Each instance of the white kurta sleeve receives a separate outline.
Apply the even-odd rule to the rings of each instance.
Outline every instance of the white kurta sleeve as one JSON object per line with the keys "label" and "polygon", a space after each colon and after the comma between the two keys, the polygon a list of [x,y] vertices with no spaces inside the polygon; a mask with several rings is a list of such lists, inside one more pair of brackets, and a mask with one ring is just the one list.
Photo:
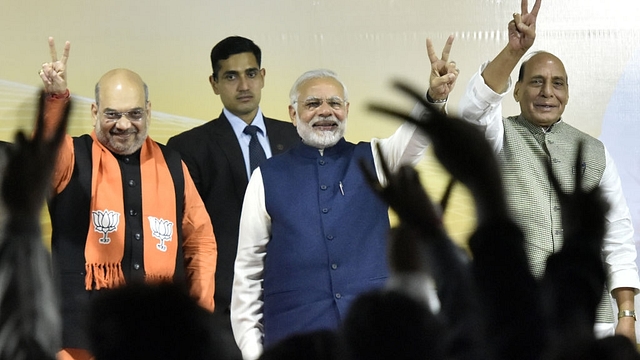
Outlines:
{"label": "white kurta sleeve", "polygon": [[379,139],[375,138],[371,140],[371,144],[375,167],[378,179],[382,185],[386,185],[386,178],[379,165],[381,160],[378,151],[377,145],[379,144],[383,155],[391,172],[396,172],[399,167],[406,164],[415,166],[423,156],[429,143],[427,136],[413,124],[405,122],[397,129],[395,133],[388,138],[384,139]]}
{"label": "white kurta sleeve", "polygon": [[607,227],[603,244],[603,254],[605,269],[608,276],[608,289],[611,290],[622,287],[636,288],[636,294],[640,286],[636,261],[637,252],[633,238],[634,230],[632,224],[630,212],[623,194],[620,179],[614,161],[605,147],[606,165],[600,184],[601,193],[611,207],[606,216]]}
{"label": "white kurta sleeve", "polygon": [[[421,160],[425,153],[429,142],[428,138],[424,132],[420,130],[417,126],[409,123],[403,123],[396,131],[393,135],[385,139],[379,139],[375,138],[371,140],[372,150],[377,177],[381,184],[386,185],[386,179],[379,164],[380,160],[378,152],[378,144],[379,144],[391,172],[396,172],[400,166],[407,164],[414,166]],[[411,116],[416,117],[420,117],[422,112],[426,109],[418,102],[411,111]],[[434,103],[433,106],[444,112],[447,103]]]}
{"label": "white kurta sleeve", "polygon": [[512,87],[511,79],[509,79],[508,89],[504,93],[500,94],[496,93],[486,85],[482,76],[482,72],[488,63],[488,61],[482,65],[477,73],[473,75],[459,104],[459,114],[463,119],[480,127],[485,132],[485,137],[490,143],[495,153],[497,153],[502,149],[504,141],[504,127],[502,121],[502,100]]}
{"label": "white kurta sleeve", "polygon": [[238,245],[231,301],[231,323],[234,336],[245,360],[257,359],[262,353],[263,326],[261,322],[263,317],[262,285],[266,247],[270,239],[271,225],[271,220],[266,210],[264,186],[260,170],[258,167],[252,175],[246,190],[240,222]]}

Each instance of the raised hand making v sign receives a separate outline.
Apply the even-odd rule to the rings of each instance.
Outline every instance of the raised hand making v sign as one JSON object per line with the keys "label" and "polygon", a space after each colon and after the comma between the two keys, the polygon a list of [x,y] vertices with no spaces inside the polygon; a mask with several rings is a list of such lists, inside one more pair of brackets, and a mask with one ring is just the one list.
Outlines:
{"label": "raised hand making v sign", "polygon": [[454,88],[459,72],[454,61],[449,61],[449,56],[454,38],[454,36],[450,35],[447,40],[442,53],[442,57],[438,59],[431,39],[427,38],[426,42],[427,52],[431,64],[431,68],[429,88],[427,95],[429,100],[433,102],[441,102],[446,101],[450,93]]}
{"label": "raised hand making v sign", "polygon": [[67,92],[66,69],[66,64],[69,56],[70,48],[70,42],[66,41],[64,46],[62,58],[58,60],[54,41],[53,37],[49,37],[48,40],[51,58],[51,62],[46,62],[42,64],[42,68],[38,73],[43,82],[45,92],[49,94],[63,94]]}
{"label": "raised hand making v sign", "polygon": [[507,82],[512,71],[521,59],[533,44],[536,36],[536,23],[537,17],[541,4],[541,0],[536,1],[530,13],[528,10],[528,0],[522,0],[521,5],[521,14],[513,13],[513,19],[508,24],[508,37],[509,41],[507,45],[487,66],[482,73],[482,75],[487,85],[494,91],[498,93],[506,91],[508,87]]}
{"label": "raised hand making v sign", "polygon": [[[96,97],[91,109],[94,130],[89,134],[73,137],[66,135],[59,151],[51,181],[53,189],[49,209],[52,231],[51,252],[58,283],[63,284],[60,291],[62,316],[62,347],[57,360],[87,360],[93,358],[87,349],[99,349],[102,339],[91,345],[86,326],[100,328],[101,324],[87,324],[84,315],[92,298],[105,289],[115,288],[134,282],[184,282],[192,298],[205,309],[213,311],[217,249],[211,221],[186,167],[177,153],[152,140],[148,135],[151,113],[147,86],[138,74],[128,69],[112,69],[102,76],[96,86]],[[43,123],[47,130],[56,129],[57,115],[69,99],[66,68],[71,43],[65,42],[62,58],[58,58],[53,38],[48,38],[51,62],[45,62],[38,73],[48,94]],[[102,354],[96,353],[95,358],[102,358]]]}
{"label": "raised hand making v sign", "polygon": [[[619,310],[615,333],[628,337],[632,342],[636,342],[635,327],[634,295],[640,287],[631,219],[614,162],[602,142],[566,123],[563,115],[569,99],[568,77],[563,62],[555,55],[542,51],[535,52],[521,63],[517,81],[512,83],[510,75],[534,42],[536,35],[536,21],[542,0],[537,0],[530,12],[527,0],[521,0],[521,14],[514,14],[508,25],[508,42],[500,53],[491,61],[482,65],[479,72],[472,77],[461,101],[459,113],[465,120],[479,125],[501,161],[502,175],[509,212],[525,234],[525,246],[531,272],[540,279],[548,269],[547,259],[568,243],[567,237],[572,233],[560,220],[567,216],[567,204],[546,171],[548,165],[564,191],[575,188],[575,174],[581,173],[583,189],[588,190],[600,187],[604,197],[611,207],[606,214],[606,231],[602,240],[602,254],[607,274],[607,289],[616,300]],[[612,312],[609,299],[606,295],[601,302],[596,315],[595,330],[599,336],[613,335],[616,314]],[[502,112],[502,101],[513,84],[513,98],[519,103],[520,114],[504,118]],[[584,143],[581,164],[575,165],[579,143]],[[584,304],[585,298],[574,298],[576,309]]]}

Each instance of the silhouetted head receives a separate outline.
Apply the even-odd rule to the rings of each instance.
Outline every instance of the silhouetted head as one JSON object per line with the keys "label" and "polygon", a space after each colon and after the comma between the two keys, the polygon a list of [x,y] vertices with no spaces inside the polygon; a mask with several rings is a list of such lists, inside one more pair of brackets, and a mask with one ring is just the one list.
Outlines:
{"label": "silhouetted head", "polygon": [[179,360],[242,359],[234,345],[232,336],[225,332],[221,322],[217,322],[215,316],[199,306],[188,294],[186,290],[173,284],[148,285],[144,284],[131,284],[116,289],[101,291],[91,303],[88,322],[91,351],[97,360],[126,360],[130,359]]}

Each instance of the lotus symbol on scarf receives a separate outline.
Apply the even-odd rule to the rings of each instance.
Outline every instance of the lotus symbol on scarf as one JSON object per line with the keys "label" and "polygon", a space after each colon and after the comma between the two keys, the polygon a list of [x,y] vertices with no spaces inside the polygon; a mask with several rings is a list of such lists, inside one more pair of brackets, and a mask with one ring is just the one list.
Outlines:
{"label": "lotus symbol on scarf", "polygon": [[112,211],[105,209],[104,211],[98,210],[92,212],[92,218],[95,231],[103,234],[103,237],[99,239],[99,244],[109,244],[111,240],[108,236],[108,233],[116,231],[119,223],[119,218],[120,214],[118,212]]}
{"label": "lotus symbol on scarf", "polygon": [[157,249],[161,251],[166,252],[168,247],[165,245],[165,241],[171,241],[173,232],[173,225],[174,225],[171,221],[149,216],[148,219],[149,219],[150,227],[152,232],[152,236],[160,240],[160,243],[156,244]]}

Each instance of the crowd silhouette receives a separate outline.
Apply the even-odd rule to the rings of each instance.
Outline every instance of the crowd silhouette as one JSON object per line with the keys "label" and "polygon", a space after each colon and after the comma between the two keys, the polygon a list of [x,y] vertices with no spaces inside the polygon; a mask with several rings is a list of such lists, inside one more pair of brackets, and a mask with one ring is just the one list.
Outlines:
{"label": "crowd silhouette", "polygon": [[30,137],[21,131],[17,133],[12,144],[4,144],[0,150],[0,353],[0,359],[55,359],[55,354],[61,345],[61,333],[62,325],[59,307],[57,287],[53,280],[50,256],[42,241],[40,222],[40,215],[50,183],[50,177],[55,162],[57,150],[64,137],[69,113],[71,108],[67,106],[62,113],[59,127],[48,137],[44,127],[44,111],[46,94],[42,92],[39,98],[35,128]]}
{"label": "crowd silhouette", "polygon": [[[608,206],[597,188],[589,192],[582,189],[580,172],[576,172],[573,192],[563,192],[553,174],[549,176],[561,200],[565,242],[561,250],[549,257],[544,277],[538,282],[528,270],[521,231],[510,218],[506,206],[497,160],[484,137],[473,125],[434,109],[421,94],[398,82],[396,88],[425,107],[421,116],[414,115],[375,104],[371,109],[416,124],[430,137],[435,155],[452,177],[452,184],[460,182],[470,190],[476,206],[477,227],[468,241],[470,256],[451,241],[442,224],[451,185],[441,201],[436,204],[425,190],[416,171],[407,165],[394,174],[384,167],[387,183],[381,185],[374,174],[362,165],[372,187],[398,215],[399,223],[389,236],[389,262],[392,273],[389,286],[360,296],[352,307],[346,320],[338,331],[324,330],[295,335],[264,350],[262,359],[570,359],[640,359],[633,343],[621,335],[598,339],[593,334],[595,311],[604,287],[605,277],[600,251]],[[50,259],[41,242],[39,216],[48,188],[56,150],[65,132],[68,107],[54,136],[46,138],[42,120],[44,101],[41,96],[35,130],[30,138],[20,131],[13,144],[2,150],[0,270],[0,359],[53,359],[60,342],[60,322],[56,288],[51,276]],[[161,284],[131,284],[118,289],[106,291],[91,304],[89,332],[96,360],[139,358],[172,359],[239,359],[231,334],[177,285]],[[436,284],[439,309],[433,310],[427,289],[430,278]],[[582,159],[580,150],[575,160],[578,168]]]}
{"label": "crowd silhouette", "polygon": [[[565,242],[561,250],[549,257],[544,278],[537,281],[528,269],[521,231],[510,218],[507,210],[497,161],[489,145],[476,127],[460,119],[443,114],[423,99],[423,95],[398,82],[398,89],[422,104],[425,110],[421,117],[373,104],[372,109],[416,124],[429,135],[435,155],[452,177],[470,190],[476,206],[477,227],[469,240],[470,257],[448,238],[442,223],[442,214],[446,209],[446,197],[437,205],[432,202],[421,183],[417,173],[412,167],[404,167],[394,174],[385,169],[388,184],[380,184],[371,170],[366,169],[371,185],[399,216],[400,224],[391,232],[389,259],[393,278],[406,278],[410,280],[392,282],[427,287],[426,274],[435,281],[440,308],[436,313],[430,309],[427,292],[408,287],[391,287],[362,295],[354,304],[341,330],[331,334],[325,332],[301,335],[297,341],[283,342],[272,349],[266,349],[263,358],[272,359],[276,347],[287,347],[289,352],[278,349],[281,359],[302,358],[294,354],[314,354],[310,358],[329,359],[640,359],[633,343],[621,334],[596,340],[593,330],[596,309],[606,281],[600,253],[608,204],[602,199],[599,189],[583,191],[580,171],[576,172],[573,192],[564,192],[549,169],[549,176],[561,200]],[[340,354],[328,351],[323,346],[342,349]],[[582,161],[580,149],[575,160],[578,169]]]}

